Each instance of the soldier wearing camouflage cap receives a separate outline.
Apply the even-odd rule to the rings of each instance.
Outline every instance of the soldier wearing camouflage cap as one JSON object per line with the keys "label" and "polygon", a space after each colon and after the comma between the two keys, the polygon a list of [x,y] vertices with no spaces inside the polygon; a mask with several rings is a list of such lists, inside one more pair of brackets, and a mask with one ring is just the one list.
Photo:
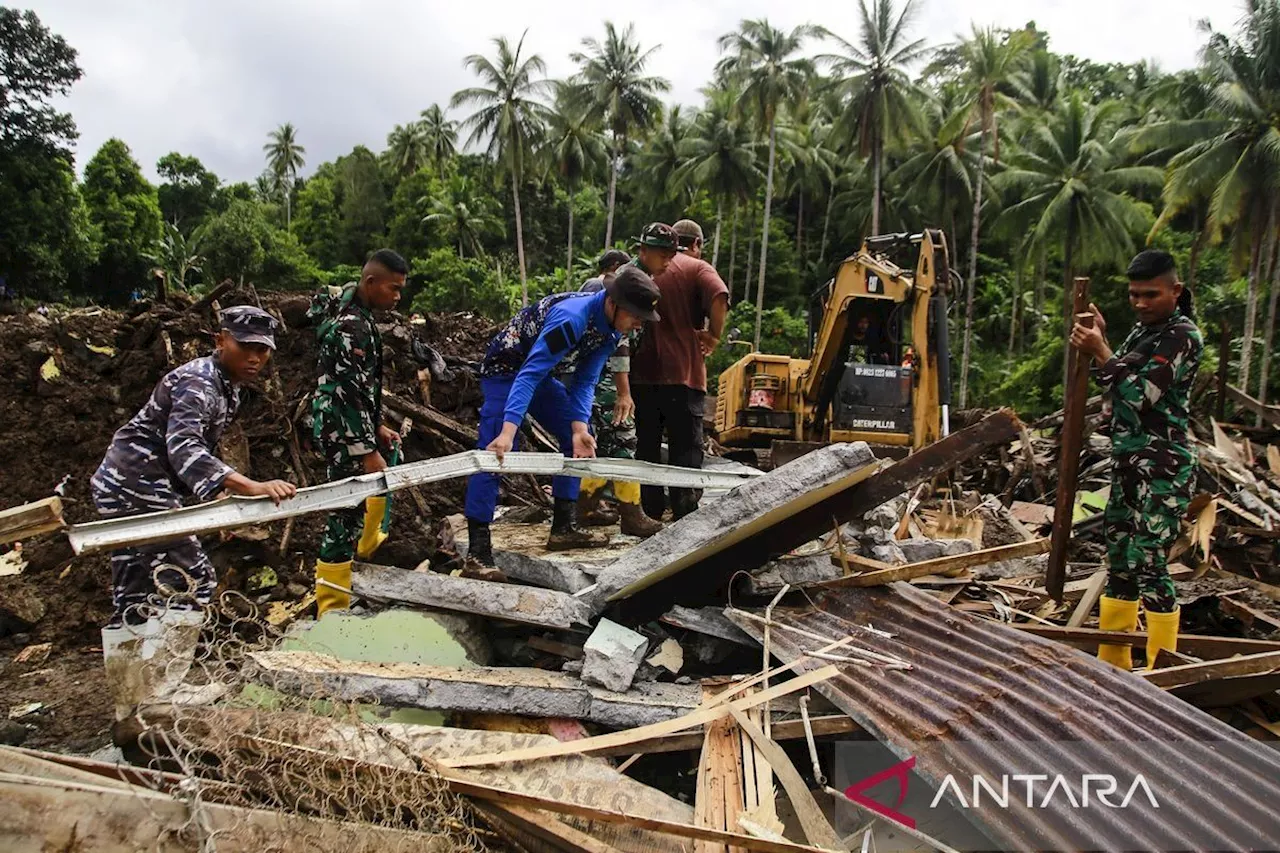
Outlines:
{"label": "soldier wearing camouflage cap", "polygon": [[[1138,254],[1128,266],[1128,297],[1138,321],[1117,350],[1112,351],[1106,337],[1106,322],[1095,305],[1090,305],[1094,325],[1074,324],[1070,341],[1082,356],[1093,359],[1093,375],[1106,392],[1112,455],[1111,486],[1103,520],[1108,554],[1108,583],[1100,602],[1099,626],[1102,630],[1134,632],[1140,603],[1147,614],[1146,668],[1153,669],[1160,649],[1176,651],[1180,614],[1174,585],[1167,568],[1168,549],[1177,537],[1193,493],[1197,458],[1189,430],[1190,395],[1203,352],[1202,336],[1193,320],[1191,292],[1178,279],[1174,258],[1164,251],[1148,250]],[[1123,669],[1132,668],[1131,646],[1103,643],[1098,657]]]}
{"label": "soldier wearing camouflage cap", "polygon": [[[282,480],[256,481],[236,471],[214,455],[219,439],[240,410],[242,386],[256,378],[273,354],[278,320],[258,307],[238,306],[223,310],[214,352],[173,369],[158,383],[146,405],[117,433],[89,484],[98,513],[110,517],[180,508],[185,498],[211,499],[224,490],[236,495],[266,497],[278,503],[295,495],[295,486]],[[216,584],[214,569],[195,536],[179,540],[117,549],[111,556],[113,615],[102,632],[103,654],[119,718],[140,702],[171,697],[190,666],[203,617],[200,608],[210,603]]]}
{"label": "soldier wearing camouflage cap", "polygon": [[[326,459],[327,478],[331,481],[355,475],[376,473],[388,467],[382,452],[398,453],[399,436],[382,423],[382,345],[373,311],[393,309],[398,303],[409,271],[405,259],[395,252],[385,248],[374,253],[362,269],[360,281],[346,285],[337,296],[317,295],[310,314],[320,319],[317,331],[319,376],[312,400],[313,440]],[[386,495],[366,499],[363,514],[359,506],[330,513],[321,541],[316,568],[317,619],[331,609],[347,609],[351,597],[321,581],[350,590],[354,555],[367,560],[385,539],[390,502]]]}

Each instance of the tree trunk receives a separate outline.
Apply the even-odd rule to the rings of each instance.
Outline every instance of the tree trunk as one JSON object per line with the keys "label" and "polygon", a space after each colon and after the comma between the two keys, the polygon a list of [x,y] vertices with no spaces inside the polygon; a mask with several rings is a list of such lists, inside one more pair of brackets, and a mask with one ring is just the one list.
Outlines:
{"label": "tree trunk", "polygon": [[1007,354],[1011,359],[1014,354],[1020,328],[1020,309],[1022,304],[1023,278],[1025,267],[1025,258],[1019,253],[1017,260],[1017,266],[1015,274],[1014,291],[1011,310],[1011,319],[1009,339]]}
{"label": "tree trunk", "polygon": [[750,295],[751,273],[755,236],[751,228],[751,222],[753,221],[754,207],[753,201],[748,207],[747,223],[748,231],[748,248],[744,281],[744,301],[750,303]]}
{"label": "tree trunk", "polygon": [[973,312],[982,200],[983,178],[985,167],[985,149],[987,137],[987,125],[983,122],[980,140],[979,155],[970,234],[970,254],[966,287],[965,324],[964,324],[959,394],[959,408],[964,409],[967,403],[967,398],[972,332]]}
{"label": "tree trunk", "polygon": [[572,269],[573,249],[574,221],[574,213],[572,196],[570,196],[568,214],[568,231],[566,268],[567,278]]}
{"label": "tree trunk", "polygon": [[824,263],[828,244],[829,228],[831,213],[835,196],[835,187],[831,186],[829,193],[824,218],[819,259],[820,264]]}
{"label": "tree trunk", "polygon": [[759,351],[761,336],[763,304],[763,293],[767,268],[767,255],[776,145],[776,120],[770,123],[769,155],[765,194],[757,292],[756,293],[756,319],[754,341],[754,351]]}
{"label": "tree trunk", "polygon": [[1190,249],[1186,286],[1191,289],[1194,295],[1196,276],[1198,268],[1200,254],[1203,247],[1203,229],[1200,219],[1200,213],[1197,208],[1193,213],[1193,239]]}
{"label": "tree trunk", "polygon": [[512,168],[514,210],[516,223],[517,249],[521,281],[522,307],[528,306],[528,294],[526,264],[523,240],[523,231],[517,171],[513,161]]}
{"label": "tree trunk", "polygon": [[[1252,348],[1253,338],[1256,331],[1256,321],[1258,294],[1262,261],[1263,249],[1267,231],[1258,231],[1255,225],[1253,241],[1241,354],[1239,380],[1239,388],[1247,390],[1250,386]],[[1255,221],[1261,217],[1255,217]]]}
{"label": "tree trunk", "polygon": [[740,200],[735,198],[734,202],[732,220],[729,265],[729,273],[726,279],[729,286],[730,292],[732,292],[736,262],[736,250],[738,239],[738,221]]}
{"label": "tree trunk", "polygon": [[1047,249],[1041,245],[1038,250],[1035,272],[1034,306],[1038,316],[1043,313],[1046,294],[1047,258]]}
{"label": "tree trunk", "polygon": [[[1072,322],[1074,273],[1073,264],[1074,260],[1075,222],[1075,202],[1073,198],[1069,205],[1066,236],[1064,246],[1064,263],[1063,295],[1064,340],[1070,333]],[[1069,383],[1070,345],[1064,345],[1063,371],[1063,383],[1064,393]]]}
{"label": "tree trunk", "polygon": [[286,231],[291,233],[291,186],[286,186],[285,190],[286,212]]}
{"label": "tree trunk", "polygon": [[618,136],[615,142],[614,156],[611,160],[607,207],[607,218],[604,248],[607,252],[612,244],[614,213],[615,209],[617,175],[621,157],[622,137]]}
{"label": "tree trunk", "polygon": [[[1280,265],[1277,261],[1276,251],[1279,247],[1273,234],[1271,239],[1272,247],[1272,254],[1270,266],[1270,291],[1268,312],[1264,336],[1259,383],[1257,397],[1263,404],[1267,403],[1272,347],[1276,320],[1278,296],[1280,296]],[[1261,427],[1261,415],[1258,420]]]}
{"label": "tree trunk", "polygon": [[716,267],[718,262],[718,255],[720,244],[721,229],[723,217],[723,197],[720,197],[717,202],[716,223],[716,227],[713,239],[713,255],[711,263],[712,267]]}
{"label": "tree trunk", "polygon": [[802,260],[802,254],[804,214],[804,192],[801,190],[798,197],[798,207],[796,231],[796,252],[798,260]]}
{"label": "tree trunk", "polygon": [[878,236],[880,232],[881,176],[881,141],[878,137],[873,143],[872,155],[873,161],[873,190],[871,236]]}

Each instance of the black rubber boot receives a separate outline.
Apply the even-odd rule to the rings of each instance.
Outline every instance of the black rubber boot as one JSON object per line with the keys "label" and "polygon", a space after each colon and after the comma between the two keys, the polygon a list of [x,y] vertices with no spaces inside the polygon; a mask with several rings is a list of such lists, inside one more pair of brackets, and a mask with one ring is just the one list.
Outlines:
{"label": "black rubber boot", "polygon": [[491,567],[495,566],[492,548],[490,525],[486,523],[473,520],[468,518],[468,557],[484,566]]}
{"label": "black rubber boot", "polygon": [[557,498],[554,503],[552,526],[546,549],[552,551],[605,547],[608,543],[608,537],[594,534],[578,528],[576,518],[577,502],[573,500]]}

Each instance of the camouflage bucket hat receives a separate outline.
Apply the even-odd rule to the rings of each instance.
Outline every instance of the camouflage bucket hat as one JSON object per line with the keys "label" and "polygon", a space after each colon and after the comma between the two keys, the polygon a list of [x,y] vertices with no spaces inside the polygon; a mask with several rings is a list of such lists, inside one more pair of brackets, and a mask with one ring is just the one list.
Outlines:
{"label": "camouflage bucket hat", "polygon": [[656,222],[648,224],[642,229],[640,234],[633,242],[641,246],[675,251],[678,247],[676,233],[672,227],[664,223]]}
{"label": "camouflage bucket hat", "polygon": [[235,340],[241,343],[260,343],[275,349],[274,335],[280,323],[267,312],[252,306],[234,306],[223,310],[220,317],[222,329],[229,331]]}

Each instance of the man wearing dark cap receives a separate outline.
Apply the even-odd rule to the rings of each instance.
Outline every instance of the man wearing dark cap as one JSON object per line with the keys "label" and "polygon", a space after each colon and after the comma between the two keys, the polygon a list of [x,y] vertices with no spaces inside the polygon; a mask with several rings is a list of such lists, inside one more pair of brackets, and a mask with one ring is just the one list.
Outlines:
{"label": "man wearing dark cap", "polygon": [[[639,460],[658,462],[665,433],[670,464],[696,468],[701,467],[703,455],[703,417],[707,384],[705,360],[719,343],[728,309],[728,288],[713,267],[701,259],[703,240],[701,227],[691,220],[681,220],[672,227],[682,249],[654,279],[662,295],[663,321],[647,329],[633,351],[631,363],[632,392],[635,399]],[[661,486],[642,487],[642,504],[649,517],[661,518],[666,508],[666,497]],[[678,519],[696,509],[696,492],[690,489],[670,489],[672,517]]]}
{"label": "man wearing dark cap", "polygon": [[[319,296],[313,303],[310,314],[320,320],[317,331],[318,371],[317,389],[312,398],[313,439],[325,458],[328,480],[380,472],[388,466],[385,455],[398,450],[399,436],[382,422],[382,346],[373,311],[392,309],[398,304],[409,267],[398,253],[384,248],[374,253],[363,267],[360,281],[348,284],[337,297]],[[367,560],[385,539],[390,503],[385,495],[365,499],[362,524],[360,506],[331,512],[320,543],[316,571],[317,619],[330,610],[349,608],[350,596],[323,582],[350,590],[354,555]]]}
{"label": "man wearing dark cap", "polygon": [[664,223],[654,222],[645,226],[633,241],[636,251],[636,257],[630,262],[655,279],[664,271],[677,253],[678,249],[676,233],[672,227]]}
{"label": "man wearing dark cap", "polygon": [[[609,458],[634,459],[637,443],[634,423],[635,405],[630,391],[629,372],[632,334],[623,336],[617,349],[610,358],[597,385],[591,418],[592,433],[596,440],[598,455]],[[578,521],[585,526],[605,526],[620,522],[622,534],[646,538],[662,530],[662,524],[645,515],[640,502],[640,485],[634,482],[614,481],[614,496],[618,501],[619,513],[615,514],[604,509],[601,502],[610,481],[599,478],[582,478],[578,502]],[[604,289],[606,281],[613,277],[618,267],[631,261],[628,255],[618,250],[609,250],[600,260],[601,276],[587,281],[580,290],[590,293]]]}
{"label": "man wearing dark cap", "polygon": [[[1071,333],[1071,345],[1094,362],[1093,375],[1107,392],[1113,460],[1110,491],[1104,519],[1109,565],[1107,589],[1100,600],[1100,630],[1135,631],[1140,600],[1146,613],[1148,639],[1146,653],[1148,670],[1154,668],[1159,649],[1176,650],[1180,612],[1167,566],[1168,549],[1179,534],[1194,485],[1196,454],[1189,435],[1190,394],[1203,352],[1202,336],[1192,319],[1192,295],[1178,279],[1174,258],[1164,251],[1147,250],[1137,255],[1128,267],[1128,296],[1138,322],[1114,353],[1106,341],[1106,323],[1095,305],[1090,305],[1094,321],[1092,329],[1076,322]],[[1098,657],[1124,669],[1132,669],[1131,645],[1101,644]]]}
{"label": "man wearing dark cap", "polygon": [[[159,382],[145,406],[115,434],[103,460],[89,484],[99,514],[110,517],[180,508],[185,498],[211,499],[224,490],[237,495],[267,497],[277,503],[296,494],[295,486],[282,480],[254,481],[214,456],[219,439],[240,408],[242,385],[256,378],[272,356],[278,320],[258,308],[238,305],[223,311],[213,355],[195,359],[173,370]],[[216,584],[215,571],[195,536],[178,540],[118,549],[111,554],[113,614],[102,634],[104,660],[119,719],[142,701],[157,701],[173,696],[190,667],[203,616],[199,608],[210,603]]]}
{"label": "man wearing dark cap", "polygon": [[[557,437],[563,454],[575,458],[594,458],[597,445],[589,430],[595,385],[622,335],[660,318],[656,310],[659,294],[650,277],[635,267],[625,266],[595,294],[576,292],[552,294],[521,310],[489,344],[481,369],[481,386],[484,398],[480,416],[478,447],[494,452],[500,460],[518,445],[518,429],[528,413]],[[465,507],[469,536],[469,556],[484,565],[494,566],[490,529],[499,495],[499,479],[494,474],[477,474],[469,477]],[[553,478],[553,522],[547,545],[549,551],[606,545],[605,540],[578,528],[575,516],[580,481],[568,476]]]}

